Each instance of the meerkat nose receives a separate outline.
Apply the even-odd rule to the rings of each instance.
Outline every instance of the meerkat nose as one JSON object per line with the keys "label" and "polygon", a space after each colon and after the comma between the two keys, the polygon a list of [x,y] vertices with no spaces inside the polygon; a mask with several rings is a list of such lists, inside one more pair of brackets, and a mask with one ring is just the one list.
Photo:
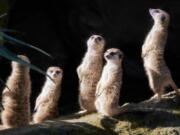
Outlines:
{"label": "meerkat nose", "polygon": [[103,38],[101,36],[97,36],[95,39],[96,42],[102,41]]}
{"label": "meerkat nose", "polygon": [[104,56],[108,59],[112,58],[111,57],[111,55],[110,56],[109,54]]}
{"label": "meerkat nose", "polygon": [[102,39],[102,37],[98,36],[97,38],[100,42]]}

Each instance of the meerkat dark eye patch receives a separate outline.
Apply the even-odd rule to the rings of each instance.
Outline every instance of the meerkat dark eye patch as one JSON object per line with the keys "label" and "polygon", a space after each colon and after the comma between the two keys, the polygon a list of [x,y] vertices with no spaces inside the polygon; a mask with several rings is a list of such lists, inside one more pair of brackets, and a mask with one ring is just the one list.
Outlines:
{"label": "meerkat dark eye patch", "polygon": [[158,13],[159,13],[159,10],[156,10],[153,12]]}
{"label": "meerkat dark eye patch", "polygon": [[91,39],[94,39],[96,37],[92,36],[91,35]]}
{"label": "meerkat dark eye patch", "polygon": [[60,74],[62,72],[58,70],[57,72],[56,70],[56,74]]}
{"label": "meerkat dark eye patch", "polygon": [[105,57],[108,59],[112,59],[113,56],[111,55],[106,55]]}
{"label": "meerkat dark eye patch", "polygon": [[119,58],[122,58],[124,56],[121,54],[119,54]]}
{"label": "meerkat dark eye patch", "polygon": [[166,16],[164,15],[161,16],[161,21],[164,22],[166,18]]}
{"label": "meerkat dark eye patch", "polygon": [[52,73],[54,71],[50,70],[49,72]]}
{"label": "meerkat dark eye patch", "polygon": [[110,52],[109,55],[113,56],[117,53],[114,52]]}

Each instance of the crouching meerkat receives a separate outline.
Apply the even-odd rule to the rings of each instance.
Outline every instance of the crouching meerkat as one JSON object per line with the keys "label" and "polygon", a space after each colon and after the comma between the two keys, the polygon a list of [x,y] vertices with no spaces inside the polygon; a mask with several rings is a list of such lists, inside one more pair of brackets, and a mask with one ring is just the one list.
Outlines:
{"label": "crouching meerkat", "polygon": [[63,72],[61,68],[57,67],[49,67],[47,71],[47,73],[51,78],[51,79],[47,77],[46,76],[46,80],[44,85],[40,94],[37,98],[36,100],[34,112],[33,117],[33,122],[35,123],[39,123],[44,121],[47,120],[56,118],[58,115],[58,102],[60,97],[61,91],[61,83],[63,75]]}
{"label": "crouching meerkat", "polygon": [[121,112],[118,102],[119,102],[120,90],[122,83],[122,77],[123,71],[122,66],[123,54],[120,50],[115,48],[110,48],[112,49],[109,49],[105,52],[104,57],[107,63],[106,64],[103,69],[101,77],[97,85],[96,95],[96,99],[95,104],[97,111],[98,112],[105,116],[114,116],[120,114]]}
{"label": "crouching meerkat", "polygon": [[77,69],[77,72],[79,80],[79,103],[82,110],[82,111],[79,112],[79,114],[84,114],[93,112],[96,110],[95,107],[94,103],[95,101],[95,94],[97,82],[99,81],[101,74],[103,66],[103,54],[104,50],[105,42],[104,38],[98,35],[94,35],[90,37],[87,42],[87,51],[80,65]]}
{"label": "crouching meerkat", "polygon": [[[25,66],[13,61],[12,64],[12,70],[11,74],[8,78],[6,83],[8,87],[3,90],[2,97],[2,101],[4,109],[2,112],[1,118],[4,129],[5,128],[19,127],[28,125],[30,121],[30,102],[31,84],[29,72],[29,68],[26,66]],[[30,63],[29,59],[26,56],[20,55],[18,57],[27,62]]]}
{"label": "crouching meerkat", "polygon": [[154,20],[154,24],[147,36],[144,43],[142,47],[142,57],[144,62],[144,66],[146,73],[148,77],[150,87],[154,93],[155,94],[153,98],[158,98],[156,99],[160,100],[166,86],[170,86],[175,90],[178,95],[179,93],[179,92],[176,85],[173,80],[170,72],[168,68],[164,59],[164,54],[165,46],[168,34],[168,27],[170,19],[170,17],[168,13],[160,9],[149,9],[149,12],[153,19]]}

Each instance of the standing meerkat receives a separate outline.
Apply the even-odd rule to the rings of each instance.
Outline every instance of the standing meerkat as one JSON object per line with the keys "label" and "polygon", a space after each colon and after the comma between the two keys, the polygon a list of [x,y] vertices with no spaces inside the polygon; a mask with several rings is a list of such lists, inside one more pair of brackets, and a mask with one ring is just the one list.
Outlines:
{"label": "standing meerkat", "polygon": [[77,67],[77,72],[79,79],[79,101],[82,111],[79,112],[79,114],[83,114],[90,113],[96,110],[95,107],[94,103],[95,101],[95,94],[97,82],[99,81],[101,74],[103,66],[103,55],[105,43],[105,41],[102,36],[96,35],[94,35],[90,37],[87,42],[87,51],[84,57],[82,62],[78,68]]}
{"label": "standing meerkat", "polygon": [[170,18],[169,14],[166,12],[160,9],[149,9],[149,12],[152,17],[154,21],[154,24],[152,28],[146,38],[144,43],[142,47],[142,57],[144,62],[144,66],[146,73],[148,77],[150,87],[153,91],[155,95],[154,96],[153,98],[157,98],[160,101],[165,88],[165,87],[170,85],[179,95],[179,92],[176,85],[173,80],[170,72],[168,68],[164,59],[164,54],[165,46],[168,34],[168,29]]}
{"label": "standing meerkat", "polygon": [[[8,88],[6,88],[3,90],[2,97],[2,101],[4,109],[2,112],[1,118],[4,129],[5,128],[19,127],[28,125],[30,121],[30,102],[31,84],[29,72],[29,68],[26,66],[25,66],[13,61],[12,64],[12,70],[11,74],[8,79],[6,85],[7,83]],[[27,62],[30,63],[29,59],[26,56],[20,55],[18,57]]]}
{"label": "standing meerkat", "polygon": [[58,103],[60,95],[61,89],[61,83],[63,75],[63,72],[61,68],[57,67],[49,67],[47,71],[47,73],[52,79],[52,80],[47,77],[46,76],[46,81],[39,96],[37,97],[35,105],[35,109],[34,110],[35,112],[33,116],[33,122],[35,123],[39,123],[44,121],[47,120],[55,118],[58,116]]}
{"label": "standing meerkat", "polygon": [[98,112],[106,116],[114,116],[120,114],[122,110],[120,108],[118,104],[119,100],[120,93],[120,89],[122,84],[122,77],[123,71],[122,66],[123,54],[120,50],[115,48],[110,48],[112,49],[109,49],[105,52],[104,57],[107,62],[103,69],[103,71],[100,79],[97,85],[95,106]]}

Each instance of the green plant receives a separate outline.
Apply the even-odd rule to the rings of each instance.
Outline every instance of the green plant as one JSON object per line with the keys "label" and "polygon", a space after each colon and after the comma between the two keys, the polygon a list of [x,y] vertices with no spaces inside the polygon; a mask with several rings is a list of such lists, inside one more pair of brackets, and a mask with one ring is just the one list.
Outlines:
{"label": "green plant", "polygon": [[[8,29],[0,28],[0,56],[1,56],[9,60],[18,62],[19,63],[25,65],[34,70],[40,73],[49,77],[50,78],[46,73],[47,72],[45,72],[36,66],[32,64],[28,63],[17,57],[17,55],[6,48],[3,44],[3,42],[8,42],[13,45],[17,45],[19,47],[28,47],[37,51],[51,58],[53,57],[48,53],[41,49],[34,46],[30,44],[15,38],[7,34],[6,33],[6,32],[11,33],[20,33],[18,32],[17,31]],[[0,19],[1,19],[8,15],[6,14],[2,14],[4,15],[0,15]],[[1,82],[5,85],[5,84],[1,78],[0,81]]]}

